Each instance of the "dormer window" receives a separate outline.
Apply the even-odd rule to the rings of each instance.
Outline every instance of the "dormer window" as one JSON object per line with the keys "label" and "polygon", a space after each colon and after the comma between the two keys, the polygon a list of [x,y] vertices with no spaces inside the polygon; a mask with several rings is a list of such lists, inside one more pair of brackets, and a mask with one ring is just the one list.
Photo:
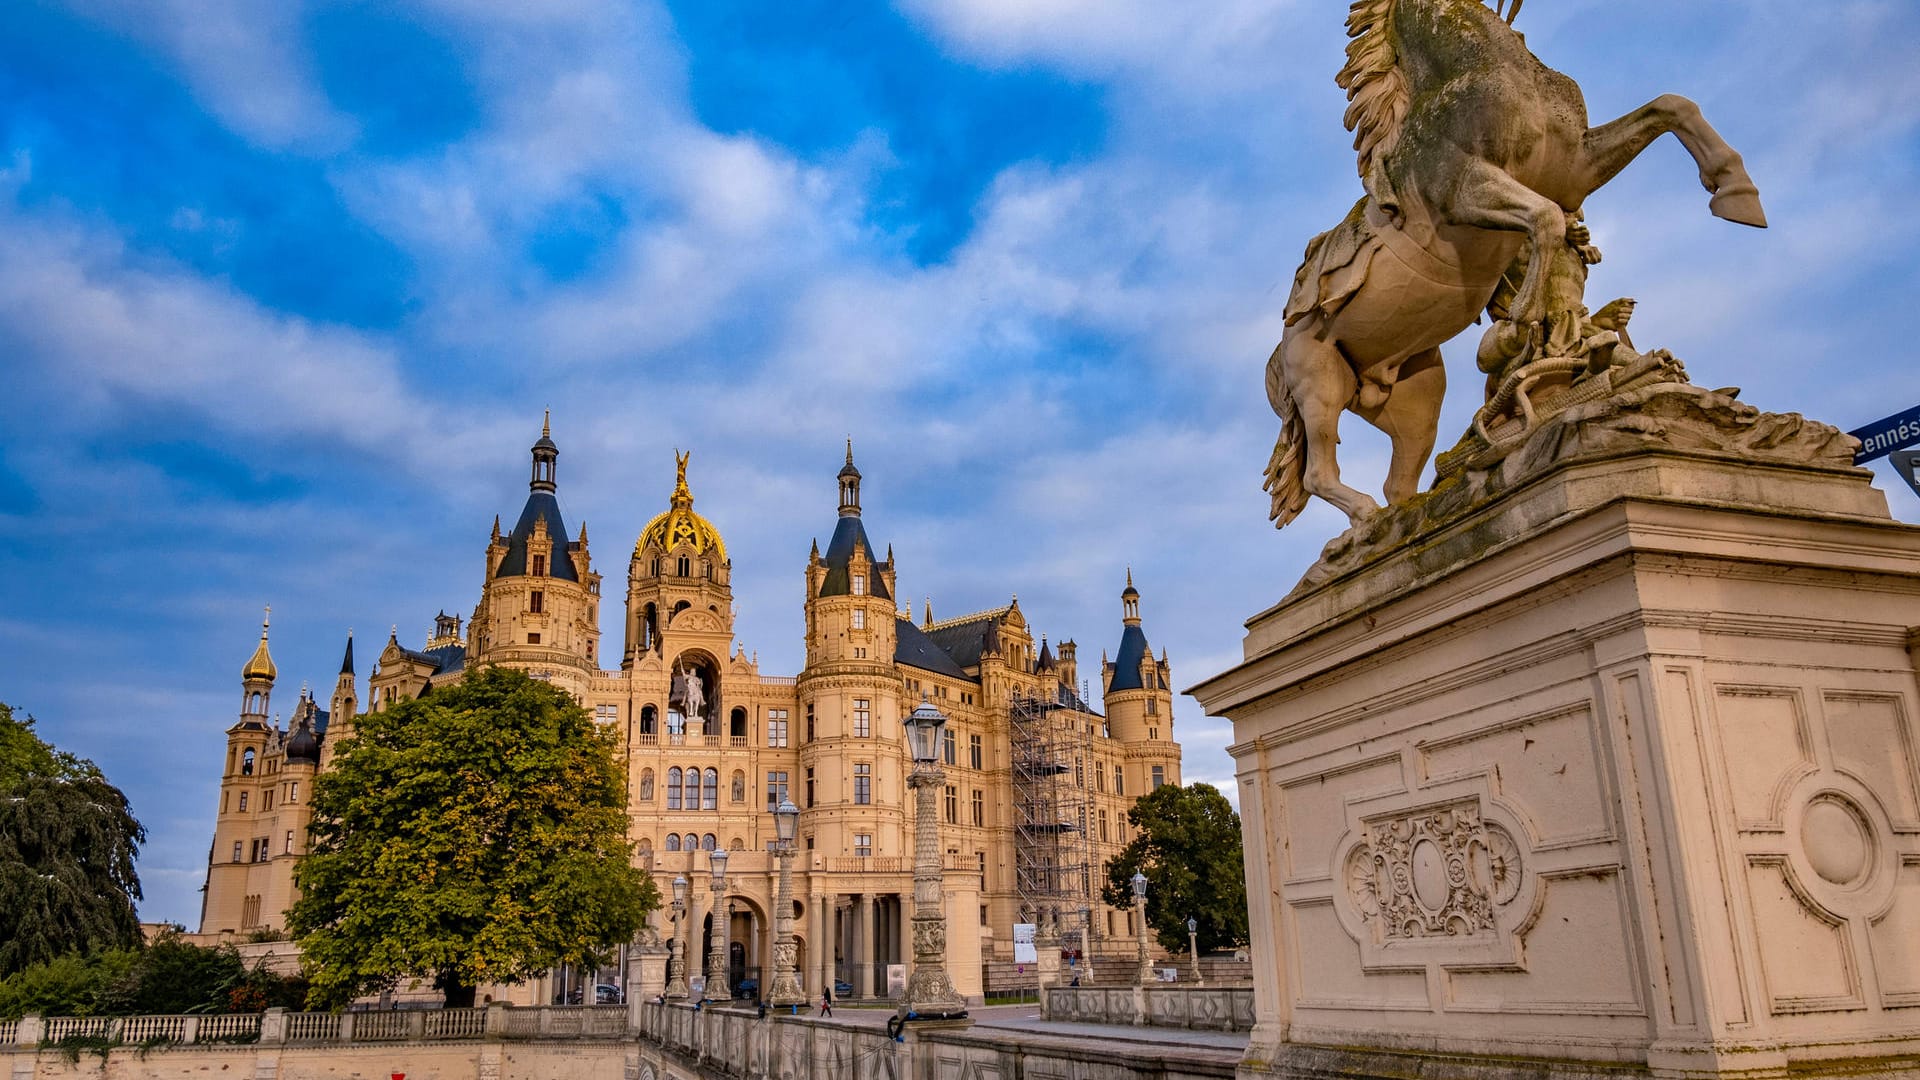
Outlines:
{"label": "dormer window", "polygon": [[852,582],[851,589],[852,595],[861,596],[866,594],[866,576],[857,574],[852,576]]}

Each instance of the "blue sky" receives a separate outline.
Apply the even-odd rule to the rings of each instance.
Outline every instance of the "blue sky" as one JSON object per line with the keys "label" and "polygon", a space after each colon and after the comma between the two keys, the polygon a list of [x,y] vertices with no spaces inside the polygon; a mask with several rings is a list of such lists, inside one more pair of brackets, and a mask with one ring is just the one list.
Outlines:
{"label": "blue sky", "polygon": [[[1326,0],[907,0],[886,4],[444,0],[404,3],[217,0],[23,0],[0,8],[0,695],[39,717],[46,736],[103,764],[149,825],[143,915],[195,923],[221,747],[263,604],[272,603],[283,713],[304,679],[328,687],[349,625],[377,643],[391,623],[416,644],[439,609],[470,610],[492,515],[517,512],[542,407],[553,408],[564,508],[589,526],[600,568],[617,583],[634,536],[671,490],[673,447],[691,448],[694,492],[734,554],[740,638],[772,674],[797,668],[807,543],[830,532],[842,439],[855,438],[875,541],[896,546],[903,594],[945,616],[1019,599],[1040,628],[1093,656],[1118,644],[1121,578],[1132,565],[1151,637],[1187,686],[1236,660],[1242,619],[1282,595],[1342,523],[1324,506],[1275,535],[1258,481],[1276,430],[1259,387],[1298,254],[1358,193],[1337,87],[1343,10]],[[1920,9],[1907,0],[1751,0],[1674,6],[1649,0],[1537,0],[1520,19],[1537,54],[1582,81],[1597,120],[1669,90],[1693,96],[1751,165],[1774,226],[1759,233],[1712,220],[1681,147],[1666,139],[1587,208],[1605,259],[1591,293],[1637,296],[1636,342],[1671,348],[1705,384],[1743,386],[1749,402],[1851,427],[1920,402],[1910,314],[1920,286]],[[1183,698],[1177,708],[1189,779],[1230,780],[1229,731]],[[1349,422],[1343,463],[1357,483],[1378,485],[1385,446]],[[1458,343],[1443,443],[1466,423],[1472,357]],[[1880,468],[1896,517],[1920,520],[1920,501]]]}

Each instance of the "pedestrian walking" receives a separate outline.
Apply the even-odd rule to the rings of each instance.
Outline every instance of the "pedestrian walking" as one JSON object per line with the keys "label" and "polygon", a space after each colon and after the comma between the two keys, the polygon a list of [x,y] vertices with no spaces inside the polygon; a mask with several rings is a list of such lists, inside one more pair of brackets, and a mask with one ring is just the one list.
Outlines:
{"label": "pedestrian walking", "polygon": [[824,1017],[829,1017],[833,1015],[832,1008],[833,1000],[831,988],[823,988],[823,993],[821,1005],[821,1015]]}

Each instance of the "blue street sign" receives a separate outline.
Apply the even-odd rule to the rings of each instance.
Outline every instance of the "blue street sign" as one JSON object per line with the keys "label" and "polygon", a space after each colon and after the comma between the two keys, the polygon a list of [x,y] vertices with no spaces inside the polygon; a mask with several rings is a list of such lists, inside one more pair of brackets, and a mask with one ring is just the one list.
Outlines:
{"label": "blue street sign", "polygon": [[1855,458],[1855,465],[1862,465],[1894,451],[1920,442],[1920,405],[1912,409],[1848,432],[1860,440],[1862,445]]}
{"label": "blue street sign", "polygon": [[1901,450],[1891,454],[1890,459],[1897,471],[1912,487],[1917,495],[1920,495],[1920,450]]}

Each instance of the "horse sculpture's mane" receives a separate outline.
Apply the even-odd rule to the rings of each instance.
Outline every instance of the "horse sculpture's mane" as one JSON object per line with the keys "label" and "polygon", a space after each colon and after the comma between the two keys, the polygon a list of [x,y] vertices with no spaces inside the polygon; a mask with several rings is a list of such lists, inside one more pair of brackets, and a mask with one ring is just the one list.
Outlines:
{"label": "horse sculpture's mane", "polygon": [[1354,0],[1347,19],[1347,62],[1336,77],[1336,84],[1346,90],[1350,104],[1344,115],[1345,128],[1355,133],[1354,149],[1358,152],[1358,171],[1363,178],[1371,172],[1375,160],[1393,152],[1410,107],[1410,97],[1387,24],[1395,0]]}
{"label": "horse sculpture's mane", "polygon": [[[1397,144],[1410,104],[1410,95],[1387,24],[1397,0],[1353,0],[1347,20],[1347,61],[1336,77],[1336,84],[1346,90],[1350,104],[1343,118],[1346,129],[1355,132],[1354,148],[1358,153],[1358,173],[1367,178],[1376,160],[1390,154]],[[1517,16],[1524,0],[1487,0],[1510,26]]]}

